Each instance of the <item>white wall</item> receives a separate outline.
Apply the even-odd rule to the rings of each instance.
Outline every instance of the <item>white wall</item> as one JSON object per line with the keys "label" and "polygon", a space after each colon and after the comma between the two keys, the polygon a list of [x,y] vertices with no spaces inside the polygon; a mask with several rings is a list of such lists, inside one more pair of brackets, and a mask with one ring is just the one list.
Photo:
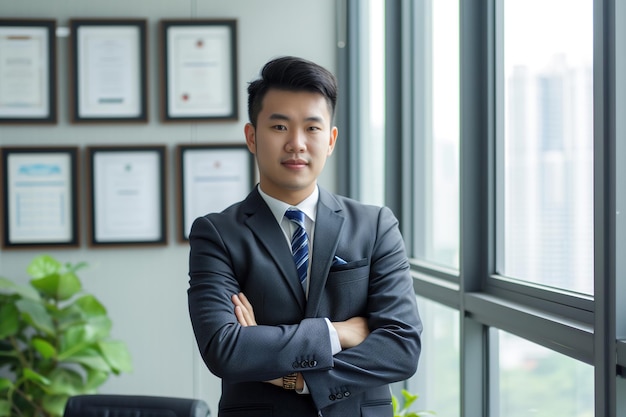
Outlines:
{"label": "white wall", "polygon": [[[84,0],[0,0],[0,17],[55,18],[59,27],[67,26],[68,18],[148,18],[149,96],[149,123],[138,125],[73,125],[69,123],[68,38],[57,38],[58,78],[58,124],[49,126],[0,126],[0,146],[57,145],[85,146],[107,144],[166,144],[169,150],[167,183],[169,195],[168,243],[165,247],[92,249],[87,247],[86,200],[80,199],[81,246],[77,249],[49,250],[0,250],[0,275],[27,283],[25,268],[35,255],[45,252],[64,262],[86,261],[90,266],[79,274],[87,291],[97,296],[107,308],[113,321],[113,338],[125,341],[132,353],[134,372],[109,379],[100,392],[205,398],[216,416],[220,389],[219,380],[207,371],[198,354],[188,317],[186,295],[188,246],[177,242],[178,228],[175,181],[174,147],[181,143],[243,143],[243,126],[247,120],[245,87],[268,59],[280,55],[298,55],[315,61],[331,70],[335,70],[336,16],[334,0],[133,0],[88,1]],[[159,119],[159,66],[158,19],[195,18],[236,18],[238,22],[238,54],[239,122],[163,124]],[[331,158],[320,183],[331,190],[335,189],[335,163]],[[86,196],[84,180],[79,191]],[[84,179],[83,164],[79,172]]]}

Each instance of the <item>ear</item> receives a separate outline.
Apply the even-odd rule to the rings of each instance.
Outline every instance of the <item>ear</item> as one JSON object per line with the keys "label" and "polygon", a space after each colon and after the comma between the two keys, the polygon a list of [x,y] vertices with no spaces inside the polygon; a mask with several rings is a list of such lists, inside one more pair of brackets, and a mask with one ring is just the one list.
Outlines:
{"label": "ear", "polygon": [[328,149],[327,153],[327,157],[331,155],[334,149],[338,134],[338,130],[336,126],[333,126],[330,133],[330,137]]}
{"label": "ear", "polygon": [[247,123],[244,128],[244,130],[246,141],[247,146],[249,150],[252,154],[256,154],[256,130],[254,126],[250,123]]}

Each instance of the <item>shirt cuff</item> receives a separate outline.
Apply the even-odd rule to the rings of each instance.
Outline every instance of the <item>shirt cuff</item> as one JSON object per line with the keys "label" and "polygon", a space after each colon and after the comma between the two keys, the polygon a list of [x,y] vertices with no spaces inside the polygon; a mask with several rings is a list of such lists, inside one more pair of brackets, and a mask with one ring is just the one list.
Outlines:
{"label": "shirt cuff", "polygon": [[338,334],[336,330],[328,318],[325,318],[327,325],[328,328],[331,345],[331,349],[332,353],[333,356],[338,353],[342,351],[341,346]]}
{"label": "shirt cuff", "polygon": [[303,389],[301,390],[297,390],[296,388],[296,392],[299,394],[308,394],[310,393],[308,389],[308,387],[303,377]]}

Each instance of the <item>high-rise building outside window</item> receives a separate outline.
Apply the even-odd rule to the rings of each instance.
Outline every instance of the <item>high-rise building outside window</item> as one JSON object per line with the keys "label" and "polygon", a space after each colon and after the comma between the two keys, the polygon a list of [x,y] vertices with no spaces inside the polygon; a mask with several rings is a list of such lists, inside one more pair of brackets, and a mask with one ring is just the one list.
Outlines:
{"label": "high-rise building outside window", "polygon": [[415,221],[418,225],[414,238],[418,240],[415,245],[415,257],[428,262],[455,269],[459,267],[459,200],[460,196],[459,179],[460,112],[459,35],[459,2],[455,0],[438,0],[423,2],[423,27],[417,28],[416,39],[423,54],[417,61],[424,69],[417,100],[423,100],[416,127],[417,134],[415,140],[423,142],[417,155],[416,180],[419,184],[415,203],[423,208]]}
{"label": "high-rise building outside window", "polygon": [[[498,274],[541,285],[587,294],[593,294],[593,81],[592,77],[593,45],[593,0],[507,0],[502,2],[504,39],[501,50],[503,59],[504,115],[503,139],[500,154],[503,158],[503,177],[497,199],[504,199],[498,225],[503,228],[503,241],[498,244]],[[567,19],[562,13],[567,9]]]}

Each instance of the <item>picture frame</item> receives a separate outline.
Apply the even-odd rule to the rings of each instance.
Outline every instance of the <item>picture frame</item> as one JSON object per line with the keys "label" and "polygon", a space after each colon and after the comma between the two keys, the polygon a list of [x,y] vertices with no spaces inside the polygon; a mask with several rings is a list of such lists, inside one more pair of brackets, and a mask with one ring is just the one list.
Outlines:
{"label": "picture frame", "polygon": [[232,204],[244,199],[250,192],[254,184],[256,175],[254,157],[249,151],[246,145],[228,144],[179,144],[177,148],[179,219],[179,242],[188,241],[190,228],[195,218],[211,212],[220,212]]}
{"label": "picture frame", "polygon": [[59,147],[0,147],[0,161],[2,176],[1,186],[4,199],[2,203],[2,247],[6,249],[14,248],[65,247],[79,247],[78,172],[79,154],[77,146]]}
{"label": "picture frame", "polygon": [[181,20],[172,20],[162,19],[160,25],[162,84],[163,98],[161,102],[161,117],[163,122],[187,122],[234,121],[238,120],[237,68],[237,20],[231,19],[213,20],[209,19]]}
{"label": "picture frame", "polygon": [[124,245],[165,245],[167,241],[167,225],[166,188],[165,179],[167,178],[166,161],[167,150],[165,145],[130,145],[128,146],[88,146],[86,149],[87,157],[89,217],[89,245],[93,247]]}
{"label": "picture frame", "polygon": [[26,123],[57,124],[56,42],[56,19],[14,19],[0,18],[0,124],[21,124]]}
{"label": "picture frame", "polygon": [[72,123],[107,122],[127,122],[144,123],[148,121],[148,114],[147,31],[147,19],[71,19],[69,23],[70,29],[70,54],[71,118]]}

